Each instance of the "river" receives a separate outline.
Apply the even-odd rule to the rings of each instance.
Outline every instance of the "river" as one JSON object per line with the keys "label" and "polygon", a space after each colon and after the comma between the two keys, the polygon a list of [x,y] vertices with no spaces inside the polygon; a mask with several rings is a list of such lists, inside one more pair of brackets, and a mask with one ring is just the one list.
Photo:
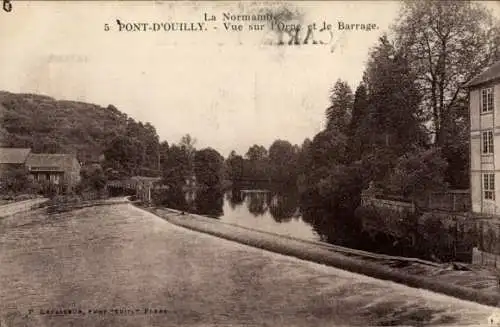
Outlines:
{"label": "river", "polygon": [[[209,191],[188,192],[183,195],[170,195],[167,200],[163,199],[164,206],[178,209],[215,218],[227,223],[306,240],[323,242],[363,250],[385,254],[420,258],[430,260],[452,260],[469,262],[472,249],[471,245],[467,247],[464,252],[457,256],[455,243],[449,241],[449,232],[445,230],[433,230],[433,235],[417,235],[411,245],[407,237],[401,238],[386,234],[382,231],[373,230],[373,223],[367,224],[366,218],[362,222],[352,216],[342,217],[333,212],[327,211],[318,206],[303,205],[298,194],[295,190],[289,190],[272,191],[255,189],[234,189],[220,193]],[[366,229],[366,225],[372,225],[370,229]]]}

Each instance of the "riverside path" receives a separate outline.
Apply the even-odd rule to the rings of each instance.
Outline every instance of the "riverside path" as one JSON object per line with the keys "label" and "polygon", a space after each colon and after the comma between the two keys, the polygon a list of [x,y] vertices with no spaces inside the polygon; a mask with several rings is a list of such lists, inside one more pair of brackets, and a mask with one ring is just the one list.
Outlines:
{"label": "riverside path", "polygon": [[250,247],[178,227],[152,214],[128,204],[113,204],[75,210],[56,214],[46,214],[41,209],[17,214],[0,219],[0,326],[271,326],[352,326],[423,325],[472,326],[485,325],[494,308],[367,277]]}

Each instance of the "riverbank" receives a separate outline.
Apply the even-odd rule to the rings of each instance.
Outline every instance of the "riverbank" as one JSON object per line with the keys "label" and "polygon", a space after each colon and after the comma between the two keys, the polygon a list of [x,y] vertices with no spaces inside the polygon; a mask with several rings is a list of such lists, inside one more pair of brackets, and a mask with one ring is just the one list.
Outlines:
{"label": "riverbank", "polygon": [[304,241],[290,237],[286,237],[229,224],[214,219],[192,214],[183,214],[176,210],[156,208],[145,208],[149,211],[176,225],[270,251],[275,252],[369,276],[384,280],[388,280],[418,288],[422,288],[467,300],[489,305],[498,306],[500,302],[500,293],[497,276],[494,270],[468,265],[438,264],[416,259],[385,256],[361,251],[347,249],[317,242]]}

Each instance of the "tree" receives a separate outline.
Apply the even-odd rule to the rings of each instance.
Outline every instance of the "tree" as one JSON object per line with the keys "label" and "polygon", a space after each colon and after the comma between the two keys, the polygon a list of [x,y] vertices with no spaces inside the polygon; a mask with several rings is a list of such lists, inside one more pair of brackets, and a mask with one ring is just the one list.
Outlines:
{"label": "tree", "polygon": [[93,164],[93,165],[82,167],[80,174],[81,178],[80,184],[78,188],[80,192],[87,191],[98,192],[99,196],[103,194],[106,188],[107,181],[107,177],[102,168],[99,164]]}
{"label": "tree", "polygon": [[144,175],[155,175],[159,168],[159,138],[154,127],[149,123],[136,122],[130,118],[127,121],[125,135],[129,140],[129,142],[135,144],[135,174]]}
{"label": "tree", "polygon": [[180,148],[186,153],[188,160],[188,169],[187,171],[189,176],[185,177],[190,177],[194,175],[194,158],[196,150],[195,146],[197,142],[198,141],[189,134],[185,134],[181,139],[179,143]]}
{"label": "tree", "polygon": [[159,145],[159,154],[160,166],[159,168],[160,170],[163,164],[167,160],[169,151],[169,145],[167,141],[162,141]]}
{"label": "tree", "polygon": [[365,148],[364,145],[369,142],[369,131],[366,130],[366,125],[369,107],[367,90],[365,85],[362,83],[357,87],[354,98],[352,113],[352,117],[347,135],[349,139],[348,143],[349,145],[350,161],[359,160]]}
{"label": "tree", "polygon": [[317,189],[320,180],[328,177],[332,170],[337,166],[347,162],[347,138],[345,135],[334,129],[330,130],[327,129],[317,134],[308,148],[307,152],[308,156],[303,172],[297,182],[300,192],[304,194]]}
{"label": "tree", "polygon": [[350,87],[346,82],[339,79],[335,84],[333,88],[330,97],[331,106],[327,108],[326,112],[327,122],[327,129],[337,129],[343,133],[347,133],[348,127],[350,123],[352,114],[353,99],[353,95]]}
{"label": "tree", "polygon": [[366,86],[368,98],[367,110],[358,126],[358,140],[362,145],[361,157],[363,169],[363,184],[373,181],[378,185],[382,184],[387,175],[396,163],[397,158],[417,145],[426,145],[427,136],[421,122],[419,109],[420,97],[415,84],[415,77],[411,71],[405,57],[389,41],[385,35],[379,39],[379,43],[372,49],[363,80]]}
{"label": "tree", "polygon": [[469,151],[470,134],[469,132],[470,128],[468,120],[457,120],[455,124],[447,131],[448,136],[444,137],[444,141],[442,147],[442,154],[448,163],[445,175],[445,181],[452,187],[458,189],[467,189],[470,187],[469,180]]}
{"label": "tree", "polygon": [[296,150],[290,142],[282,140],[277,140],[272,143],[269,149],[269,161],[271,169],[270,172],[270,177],[272,181],[277,182],[283,182],[287,183],[291,182],[295,182],[297,177],[297,158],[298,154]]}
{"label": "tree", "polygon": [[218,218],[224,214],[223,207],[224,202],[223,193],[218,189],[204,189],[196,193],[195,205],[194,212],[200,214],[208,216],[214,218]]}
{"label": "tree", "polygon": [[420,95],[415,83],[415,76],[410,70],[408,63],[403,54],[397,51],[385,35],[379,39],[379,44],[372,50],[365,74],[364,79],[369,94],[369,113],[367,118],[370,138],[374,146],[390,148],[399,155],[403,153],[414,144],[422,142],[424,137],[419,119],[419,111]]}
{"label": "tree", "polygon": [[208,188],[217,188],[221,186],[223,178],[223,164],[224,160],[222,156],[215,150],[211,148],[207,148],[195,152],[195,160],[194,170],[196,178],[198,184]]}
{"label": "tree", "polygon": [[297,158],[297,171],[298,175],[303,177],[308,172],[310,165],[311,167],[310,152],[312,141],[308,138],[306,138],[303,142],[300,148]]}
{"label": "tree", "polygon": [[104,156],[105,154],[107,168],[111,168],[120,172],[124,175],[131,176],[137,173],[143,159],[142,157],[141,144],[137,139],[125,136],[118,136],[112,140],[104,151]]}
{"label": "tree", "polygon": [[35,185],[30,178],[28,170],[24,167],[15,167],[13,168],[3,168],[2,172],[0,176],[0,188],[3,193],[11,193],[16,194],[23,193],[29,193],[34,190]]}
{"label": "tree", "polygon": [[[142,166],[147,169],[156,171],[160,169],[160,146],[159,137],[154,126],[153,126],[148,122],[143,125],[142,130],[141,140],[145,149],[145,157]],[[168,148],[168,142],[167,145]]]}
{"label": "tree", "polygon": [[326,174],[323,175],[317,183],[315,188],[318,196],[323,199],[326,208],[333,210],[333,212],[340,214],[347,214],[347,216],[351,216],[360,203],[360,196],[363,185],[361,178],[361,174],[360,167],[356,165],[352,165],[348,166],[340,164],[328,169]]}
{"label": "tree", "polygon": [[249,148],[245,156],[247,159],[244,163],[244,179],[253,181],[257,182],[269,180],[269,164],[268,151],[264,146],[255,144]]}
{"label": "tree", "polygon": [[396,194],[411,198],[415,198],[426,194],[430,192],[442,190],[446,188],[446,184],[444,180],[444,173],[447,167],[447,163],[443,156],[440,148],[434,147],[430,149],[417,148],[412,151],[407,153],[399,158],[387,183],[389,190]]}
{"label": "tree", "polygon": [[228,169],[229,177],[232,181],[239,181],[243,179],[244,169],[244,161],[243,157],[239,155],[233,150],[228,157],[226,161],[227,169]]}
{"label": "tree", "polygon": [[457,119],[463,119],[467,117],[467,92],[462,85],[500,58],[500,25],[483,5],[467,1],[420,1],[405,1],[402,7],[399,20],[393,28],[396,35],[397,47],[401,50],[415,75],[423,96],[422,106],[430,116],[436,143],[441,146],[445,141],[446,131],[452,127]]}
{"label": "tree", "polygon": [[314,137],[309,149],[311,164],[310,170],[314,170],[323,167],[330,167],[337,164],[345,162],[347,157],[347,136],[336,130],[324,130]]}
{"label": "tree", "polygon": [[365,188],[372,182],[374,182],[375,186],[385,191],[386,185],[386,181],[393,168],[396,164],[398,159],[398,155],[388,147],[382,147],[380,148],[375,148],[368,152],[364,153],[361,162],[363,187]]}
{"label": "tree", "polygon": [[189,174],[190,170],[189,165],[189,160],[187,152],[179,146],[174,144],[169,149],[168,154],[166,158],[162,163],[162,173],[163,183],[171,186],[172,188],[177,190],[183,188],[181,187],[185,184],[185,180]]}
{"label": "tree", "polygon": [[266,159],[268,157],[268,153],[265,147],[258,145],[254,144],[254,145],[250,147],[245,156],[248,160],[253,161],[257,161]]}

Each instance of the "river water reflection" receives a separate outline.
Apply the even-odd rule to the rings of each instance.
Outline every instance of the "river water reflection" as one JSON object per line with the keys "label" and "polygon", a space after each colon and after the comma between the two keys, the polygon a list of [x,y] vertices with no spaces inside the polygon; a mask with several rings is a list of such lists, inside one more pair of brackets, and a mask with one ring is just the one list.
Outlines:
{"label": "river water reflection", "polygon": [[320,240],[320,236],[314,230],[311,225],[303,221],[301,213],[297,194],[280,192],[282,193],[259,190],[233,190],[225,193],[225,200],[223,206],[223,214],[218,218],[222,221],[269,232],[309,240]]}
{"label": "river water reflection", "polygon": [[245,227],[312,241],[318,241],[363,250],[394,255],[417,257],[425,259],[435,259],[469,261],[469,256],[472,250],[470,243],[467,247],[465,255],[460,258],[456,256],[456,244],[447,241],[443,243],[445,236],[449,234],[447,230],[434,230],[432,235],[416,235],[411,245],[407,238],[399,238],[366,228],[366,219],[359,220],[352,217],[342,217],[337,214],[326,210],[310,201],[307,207],[300,199],[298,193],[291,190],[270,191],[259,189],[233,189],[225,192],[207,191],[188,192],[184,194],[172,194],[161,197],[160,205],[178,209],[219,219],[224,222],[239,225]]}

